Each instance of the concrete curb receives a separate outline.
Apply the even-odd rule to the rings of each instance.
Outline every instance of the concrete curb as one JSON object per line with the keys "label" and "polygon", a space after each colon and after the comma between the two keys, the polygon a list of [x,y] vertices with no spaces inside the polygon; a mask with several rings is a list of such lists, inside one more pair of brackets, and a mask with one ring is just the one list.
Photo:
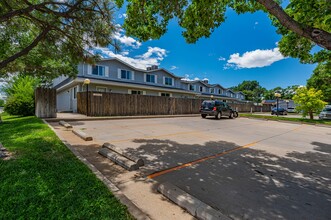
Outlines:
{"label": "concrete curb", "polygon": [[64,121],[59,121],[59,124],[63,126],[68,129],[71,128],[73,128],[72,125],[71,125],[68,123]]}
{"label": "concrete curb", "polygon": [[48,125],[48,126],[59,138],[66,147],[83,163],[96,175],[98,179],[102,181],[118,200],[128,208],[128,210],[133,217],[138,220],[150,220],[150,218],[143,212],[123,194],[121,190],[114,184],[105,176],[92,164],[86,159],[68,143],[59,135],[53,127],[48,124],[46,120],[42,119],[43,122]]}
{"label": "concrete curb", "polygon": [[79,137],[86,141],[92,141],[93,139],[93,137],[88,135],[84,132],[83,131],[74,129],[74,130],[71,131]]}
{"label": "concrete curb", "polygon": [[179,188],[168,182],[159,185],[157,189],[159,192],[179,206],[186,210],[191,214],[199,219],[206,220],[230,220],[230,218],[226,216],[219,211],[204,203],[198,199],[187,193]]}
{"label": "concrete curb", "polygon": [[105,148],[101,148],[98,152],[98,153],[111,160],[115,163],[121,166],[126,169],[126,170],[131,171],[139,169],[139,165],[136,163],[115,152],[110,150],[111,149]]}
{"label": "concrete curb", "polygon": [[102,145],[103,148],[106,148],[119,154],[134,162],[139,166],[143,166],[144,164],[144,163],[143,159],[139,158],[135,156],[131,156],[129,155],[124,151],[120,148],[107,142]]}
{"label": "concrete curb", "polygon": [[201,115],[199,114],[190,114],[186,115],[156,115],[138,116],[115,116],[99,117],[95,117],[77,118],[50,118],[44,119],[48,122],[58,122],[63,120],[68,121],[88,121],[107,120],[112,120],[131,119],[139,119],[158,118],[168,118],[187,117],[196,117]]}
{"label": "concrete curb", "polygon": [[274,121],[279,122],[293,124],[300,124],[316,126],[321,127],[326,127],[331,128],[331,125],[315,123],[304,122],[290,121],[285,120],[269,119],[257,118],[246,116],[241,116],[239,117],[245,118],[257,120]]}

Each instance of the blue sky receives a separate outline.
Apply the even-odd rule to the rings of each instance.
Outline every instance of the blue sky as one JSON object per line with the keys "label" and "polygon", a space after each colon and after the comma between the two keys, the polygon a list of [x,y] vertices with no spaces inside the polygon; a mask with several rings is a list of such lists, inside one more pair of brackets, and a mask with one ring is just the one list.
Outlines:
{"label": "blue sky", "polygon": [[[119,31],[115,36],[122,44],[122,50],[121,54],[114,55],[111,48],[98,48],[99,51],[107,57],[115,56],[137,67],[142,68],[155,64],[167,69],[177,75],[191,79],[200,78],[198,79],[208,78],[210,83],[218,83],[226,87],[230,87],[238,84],[245,80],[256,80],[264,87],[271,89],[278,86],[285,87],[292,85],[305,85],[307,80],[311,75],[315,65],[301,64],[298,59],[289,58],[285,58],[278,52],[277,43],[281,37],[276,32],[269,19],[265,13],[259,12],[252,14],[249,13],[238,15],[232,10],[227,10],[227,20],[218,28],[213,33],[210,38],[203,38],[194,44],[187,44],[181,34],[182,30],[174,19],[169,25],[167,33],[158,40],[152,40],[140,43],[136,39],[126,36],[124,30]],[[122,24],[125,16],[125,9],[123,8],[117,12],[116,21],[118,24]]]}

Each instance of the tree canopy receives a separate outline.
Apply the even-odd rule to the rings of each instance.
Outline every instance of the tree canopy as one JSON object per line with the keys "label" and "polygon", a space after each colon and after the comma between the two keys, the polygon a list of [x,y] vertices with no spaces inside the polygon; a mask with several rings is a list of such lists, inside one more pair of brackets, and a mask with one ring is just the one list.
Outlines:
{"label": "tree canopy", "polygon": [[324,98],[323,100],[328,102],[331,103],[331,60],[327,62],[319,63],[315,70],[314,70],[312,75],[307,81],[307,87],[310,88],[314,88],[322,91]]}
{"label": "tree canopy", "polygon": [[[124,27],[128,35],[136,37],[143,41],[160,38],[167,30],[167,25],[172,18],[177,17],[179,25],[184,28],[183,35],[188,43],[193,43],[202,37],[209,37],[215,28],[219,27],[226,20],[225,13],[228,8],[231,8],[238,13],[253,12],[260,10],[267,12],[283,37],[279,43],[280,51],[287,56],[298,57],[303,62],[320,62],[331,58],[331,16],[331,1],[327,0],[308,1],[296,0],[291,0],[287,7],[283,8],[279,0],[194,0],[190,1],[184,0],[165,0],[161,1],[153,0],[144,1],[136,0],[127,0],[127,17],[125,20]],[[123,0],[115,0],[120,7],[123,3]],[[321,50],[313,50],[315,45],[319,45]]]}
{"label": "tree canopy", "polygon": [[304,117],[308,115],[310,116],[310,119],[313,119],[313,113],[321,111],[323,108],[327,103],[323,101],[323,97],[322,92],[321,90],[316,90],[312,88],[309,89],[305,87],[301,87],[296,90],[296,94],[294,95],[293,99],[296,104],[296,110],[298,111],[302,111]]}
{"label": "tree canopy", "polygon": [[34,75],[54,78],[61,74],[72,75],[76,74],[76,64],[80,61],[84,60],[91,63],[95,57],[87,51],[89,48],[96,45],[105,46],[113,43],[111,38],[116,28],[112,21],[113,9],[115,6],[111,0],[63,0],[65,1],[53,0],[46,1],[40,0],[1,0],[0,5],[0,77],[5,77],[8,73],[19,72]]}
{"label": "tree canopy", "polygon": [[258,81],[254,80],[255,81],[244,81],[236,86],[229,88],[232,89],[234,91],[240,91],[244,93],[245,95],[245,99],[250,101],[259,102],[260,102],[263,94],[266,90],[266,89],[261,86],[260,85]]}

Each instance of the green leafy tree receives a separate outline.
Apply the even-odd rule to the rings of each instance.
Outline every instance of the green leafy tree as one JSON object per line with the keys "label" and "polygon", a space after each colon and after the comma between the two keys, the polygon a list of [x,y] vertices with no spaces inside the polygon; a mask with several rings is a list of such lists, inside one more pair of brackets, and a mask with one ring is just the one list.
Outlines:
{"label": "green leafy tree", "polygon": [[314,88],[322,91],[324,97],[324,101],[331,103],[331,61],[327,62],[321,63],[319,63],[315,70],[314,70],[312,75],[307,81],[307,87],[310,88]]}
{"label": "green leafy tree", "polygon": [[50,0],[49,1],[37,0],[30,1],[24,0],[1,0],[0,5],[0,77],[4,77],[9,73],[18,72],[38,76],[51,77],[53,78],[59,75],[74,75],[77,73],[76,66],[78,62],[83,61],[94,63],[94,59],[98,58],[89,53],[89,49],[95,45],[104,46],[113,44],[112,35],[116,30],[116,26],[112,23],[114,4],[111,0],[72,0],[68,1]]}
{"label": "green leafy tree", "polygon": [[[128,35],[134,36],[144,41],[151,39],[159,39],[167,30],[167,26],[170,20],[177,16],[178,24],[184,29],[183,35],[188,43],[193,43],[202,37],[209,37],[215,28],[219,27],[225,20],[225,16],[226,10],[230,8],[236,11],[238,14],[248,12],[254,12],[261,10],[269,14],[274,23],[283,37],[279,44],[280,50],[283,54],[300,58],[302,62],[319,62],[322,60],[330,59],[331,41],[330,1],[326,0],[312,1],[292,0],[284,9],[278,0],[194,0],[190,1],[184,0],[143,1],[139,0],[127,0],[127,16],[124,25]],[[317,44],[322,48],[316,52],[311,49]],[[116,0],[118,5],[122,6],[124,0]]]}
{"label": "green leafy tree", "polygon": [[3,109],[10,114],[15,115],[24,115],[22,116],[34,115],[34,91],[37,86],[40,85],[40,80],[29,76],[20,76],[16,76],[9,80],[7,84],[3,90],[7,95],[7,100]]}
{"label": "green leafy tree", "polygon": [[5,103],[5,101],[1,99],[0,100],[0,107],[3,107]]}
{"label": "green leafy tree", "polygon": [[310,119],[313,119],[313,113],[321,111],[323,108],[327,103],[322,100],[323,98],[322,91],[320,90],[316,90],[313,88],[309,89],[305,87],[301,87],[296,90],[296,94],[293,97],[293,99],[297,106],[296,105],[296,110],[298,111],[302,111],[304,117],[308,115],[310,116]]}
{"label": "green leafy tree", "polygon": [[232,89],[234,91],[240,91],[244,93],[245,95],[245,99],[250,101],[259,102],[261,101],[261,98],[266,89],[259,85],[259,81],[258,83],[255,79],[254,81],[244,81],[236,86],[229,88]]}

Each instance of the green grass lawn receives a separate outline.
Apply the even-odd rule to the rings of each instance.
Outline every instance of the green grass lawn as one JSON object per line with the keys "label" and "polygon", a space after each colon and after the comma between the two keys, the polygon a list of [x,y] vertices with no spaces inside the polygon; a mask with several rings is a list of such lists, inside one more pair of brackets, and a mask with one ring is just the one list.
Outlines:
{"label": "green grass lawn", "polygon": [[3,122],[0,126],[0,141],[4,146],[8,150],[14,154],[14,158],[9,160],[4,160],[0,159],[0,219],[133,219],[127,210],[125,206],[120,203],[100,180],[82,163],[74,156],[71,152],[59,139],[50,128],[39,119],[35,117],[21,117],[2,115]]}
{"label": "green grass lawn", "polygon": [[302,122],[306,123],[321,124],[331,125],[331,120],[318,120],[314,119],[300,118],[291,118],[291,116],[290,114],[284,117],[280,117],[267,115],[258,115],[247,113],[240,113],[240,116],[244,117],[257,118],[261,118],[271,120],[280,120],[287,121]]}

